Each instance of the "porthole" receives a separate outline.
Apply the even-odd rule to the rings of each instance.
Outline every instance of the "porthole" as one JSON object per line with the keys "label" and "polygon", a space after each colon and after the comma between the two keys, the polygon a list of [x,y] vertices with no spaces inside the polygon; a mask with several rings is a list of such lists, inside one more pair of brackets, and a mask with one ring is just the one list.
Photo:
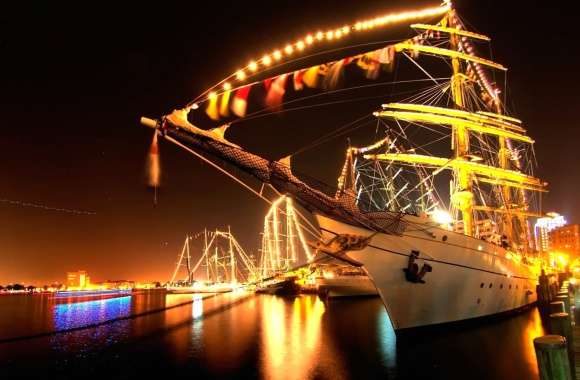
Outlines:
{"label": "porthole", "polygon": [[447,241],[448,238],[447,235],[443,235],[442,240],[443,241]]}
{"label": "porthole", "polygon": [[492,288],[493,284],[491,282],[489,285],[489,288]]}
{"label": "porthole", "polygon": [[480,288],[483,288],[484,287],[484,283],[481,283]]}

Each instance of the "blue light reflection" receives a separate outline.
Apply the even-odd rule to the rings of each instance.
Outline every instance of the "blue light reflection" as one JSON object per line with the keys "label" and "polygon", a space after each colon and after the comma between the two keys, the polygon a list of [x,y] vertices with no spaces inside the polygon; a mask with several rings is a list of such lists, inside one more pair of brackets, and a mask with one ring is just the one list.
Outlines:
{"label": "blue light reflection", "polygon": [[381,310],[378,319],[378,327],[379,351],[381,355],[381,361],[390,372],[396,370],[397,360],[397,347],[396,334],[388,314],[385,310]]}
{"label": "blue light reflection", "polygon": [[54,326],[56,330],[61,330],[79,327],[97,323],[129,315],[131,310],[131,296],[114,298],[81,302],[61,304],[55,305],[53,316]]}

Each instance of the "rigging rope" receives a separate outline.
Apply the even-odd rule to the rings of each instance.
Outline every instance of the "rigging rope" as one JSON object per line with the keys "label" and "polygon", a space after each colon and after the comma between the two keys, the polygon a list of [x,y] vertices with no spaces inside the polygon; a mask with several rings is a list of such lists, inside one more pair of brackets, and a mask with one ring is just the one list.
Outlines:
{"label": "rigging rope", "polygon": [[[268,199],[254,189],[238,178],[223,168],[212,161],[208,159],[204,156],[196,152],[190,148],[182,144],[178,141],[169,136],[165,135],[164,137],[169,141],[173,143],[183,149],[194,155],[211,166],[215,168],[224,174],[238,183],[258,197],[266,202],[271,205],[273,202]],[[313,232],[307,228],[302,224],[299,225],[304,228],[304,230],[308,232],[315,237],[318,237],[319,234]]]}
{"label": "rigging rope", "polygon": [[83,210],[62,208],[48,206],[40,204],[8,199],[0,199],[0,202],[12,205],[23,207],[27,207],[36,208],[48,211],[55,211],[74,214],[81,215],[95,215],[97,212]]}

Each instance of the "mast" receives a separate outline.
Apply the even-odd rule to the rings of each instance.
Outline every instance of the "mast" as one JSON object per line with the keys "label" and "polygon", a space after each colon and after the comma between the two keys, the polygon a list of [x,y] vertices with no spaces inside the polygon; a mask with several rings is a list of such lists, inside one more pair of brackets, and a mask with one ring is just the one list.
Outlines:
{"label": "mast", "polygon": [[192,274],[190,260],[190,252],[189,243],[190,237],[188,234],[186,237],[186,249],[187,251],[186,262],[188,277],[188,283],[191,284],[192,280]]}
{"label": "mast", "polygon": [[[465,30],[452,8],[438,25],[415,24],[411,27],[427,31],[421,35],[394,45],[395,52],[411,52],[413,56],[419,53],[443,58],[451,62],[452,72],[449,84],[438,83],[434,90],[446,92],[453,106],[434,107],[439,99],[436,94],[429,105],[410,103],[395,103],[383,105],[384,110],[374,115],[412,124],[429,124],[429,129],[434,130],[442,127],[451,129],[451,156],[443,158],[416,154],[413,148],[390,154],[391,147],[387,147],[387,153],[380,155],[369,155],[364,151],[347,150],[347,159],[338,182],[338,190],[333,197],[309,186],[294,175],[286,164],[276,161],[269,161],[244,150],[226,140],[221,129],[206,131],[195,127],[177,111],[159,121],[144,120],[144,125],[161,129],[161,135],[171,142],[197,155],[193,149],[199,149],[235,166],[279,190],[293,195],[306,209],[371,229],[397,234],[405,228],[401,214],[390,213],[387,227],[376,221],[373,215],[362,213],[358,200],[353,153],[380,160],[402,163],[425,170],[435,168],[434,176],[443,169],[451,169],[453,179],[450,194],[452,208],[460,213],[456,219],[462,221],[464,235],[482,237],[476,227],[476,218],[484,213],[495,215],[490,218],[503,226],[502,231],[511,240],[515,240],[512,232],[516,216],[519,223],[529,216],[524,191],[544,192],[546,183],[524,173],[524,169],[517,164],[512,170],[512,142],[525,145],[534,143],[517,119],[501,114],[497,92],[485,76],[484,69],[508,70],[500,64],[475,55],[468,39],[489,41],[488,37]],[[277,265],[284,259],[280,254],[279,229],[283,228],[275,217],[270,227],[273,231],[274,239],[268,242]],[[416,187],[396,191],[390,188],[383,189],[396,194],[384,205],[385,210],[399,196],[406,198]],[[410,204],[394,205],[403,213]],[[514,194],[518,194],[517,204],[512,204]],[[490,186],[493,199],[486,198]],[[434,37],[435,44],[425,43]],[[426,185],[423,178],[419,186]],[[385,143],[381,140],[375,148]],[[449,47],[444,49],[442,41]]]}
{"label": "mast", "polygon": [[[504,71],[508,69],[495,62],[475,56],[467,40],[472,39],[490,41],[488,37],[464,30],[452,8],[438,25],[414,24],[413,28],[435,33],[448,33],[449,49],[420,43],[415,39],[408,40],[395,45],[396,51],[418,52],[449,59],[452,67],[452,73],[449,86],[450,90],[450,97],[454,107],[450,108],[408,103],[394,103],[383,105],[384,111],[374,113],[380,117],[387,117],[411,123],[425,123],[435,127],[440,126],[451,127],[451,147],[453,154],[451,158],[428,157],[415,154],[393,154],[365,155],[365,157],[413,165],[418,164],[436,168],[453,170],[453,179],[450,191],[451,205],[461,213],[460,217],[463,223],[463,234],[470,236],[479,236],[476,226],[476,216],[480,212],[495,213],[501,221],[501,233],[511,241],[521,242],[515,228],[515,220],[520,224],[523,232],[528,233],[526,218],[536,214],[528,211],[526,191],[544,192],[546,184],[538,179],[524,174],[521,165],[515,160],[515,167],[512,168],[511,145],[513,141],[532,145],[534,142],[520,125],[521,121],[512,117],[502,115],[502,107],[496,92],[482,76],[482,67]],[[494,154],[497,164],[491,162],[481,163],[482,157],[474,156],[470,150],[470,137],[475,137],[478,142],[485,136],[493,136],[497,138],[497,150]],[[481,193],[480,183],[495,186],[499,206],[493,207],[475,201],[475,184]],[[473,103],[471,83],[478,83],[484,94],[492,103],[487,105],[493,112],[470,110]],[[513,188],[518,195],[515,200]]]}
{"label": "mast", "polygon": [[[462,216],[464,235],[473,236],[474,232],[473,205],[473,187],[471,173],[465,167],[461,166],[454,171],[455,182],[454,191],[451,195],[452,204],[460,210]],[[452,148],[456,160],[466,160],[469,153],[469,130],[462,123],[458,123],[453,126]],[[462,83],[464,75],[461,71],[460,59],[456,56],[452,56],[452,63],[453,74],[451,80],[451,87],[455,108],[463,109],[463,102]],[[457,51],[459,46],[458,34],[454,33],[450,33],[450,42],[451,50]],[[444,28],[448,24],[453,27],[452,22],[455,10],[450,10],[444,22]]]}
{"label": "mast", "polygon": [[204,228],[204,252],[206,268],[206,276],[207,282],[210,282],[210,275],[209,270],[210,272],[209,264],[207,235],[207,228]]}
{"label": "mast", "polygon": [[230,226],[228,226],[228,241],[229,245],[230,263],[230,279],[231,283],[236,283],[235,262],[234,254],[233,249],[232,242],[232,238]]}

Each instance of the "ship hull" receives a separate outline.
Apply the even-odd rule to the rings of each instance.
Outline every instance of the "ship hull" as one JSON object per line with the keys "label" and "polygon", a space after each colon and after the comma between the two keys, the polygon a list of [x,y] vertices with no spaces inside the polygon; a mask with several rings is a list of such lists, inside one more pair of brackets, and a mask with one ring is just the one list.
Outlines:
{"label": "ship hull", "polygon": [[[460,321],[488,316],[522,308],[536,301],[535,287],[537,282],[537,274],[532,266],[522,263],[518,256],[510,254],[500,246],[435,227],[426,219],[406,215],[405,220],[409,225],[402,235],[376,234],[364,249],[348,252],[349,257],[363,264],[364,269],[375,285],[396,330]],[[357,227],[320,215],[315,215],[323,233],[323,240],[327,241],[338,234],[349,234],[363,236],[371,235],[372,231]],[[412,250],[420,253],[416,262],[420,268],[426,263],[433,269],[423,277],[424,283],[408,282],[403,269],[407,268]]]}
{"label": "ship hull", "polygon": [[377,290],[373,282],[369,278],[368,276],[353,276],[347,275],[345,276],[339,276],[332,278],[325,278],[317,279],[317,282],[319,290],[327,294],[327,297],[331,298],[338,297],[362,297],[377,296],[378,294]]}

